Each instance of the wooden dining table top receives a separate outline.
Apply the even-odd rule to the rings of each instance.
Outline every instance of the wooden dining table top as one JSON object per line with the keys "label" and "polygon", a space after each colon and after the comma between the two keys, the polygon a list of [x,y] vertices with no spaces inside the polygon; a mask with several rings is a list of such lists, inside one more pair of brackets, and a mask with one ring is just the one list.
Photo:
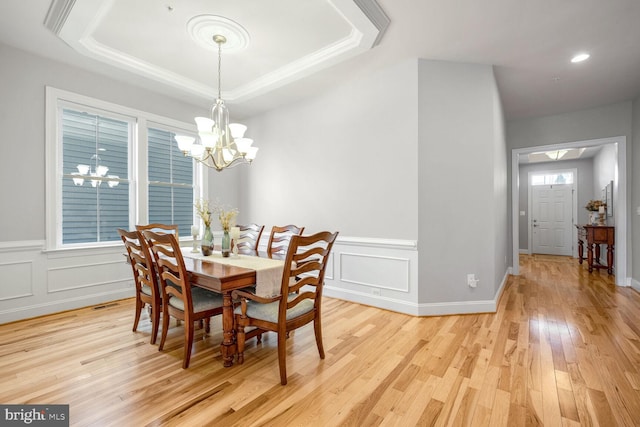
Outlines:
{"label": "wooden dining table top", "polygon": [[[185,256],[184,259],[186,269],[190,276],[190,282],[198,286],[221,293],[225,293],[237,289],[252,285],[256,283],[256,271],[252,269],[220,263],[214,258],[190,258]],[[269,256],[266,252],[250,251],[244,251],[239,254],[243,255],[256,256],[265,258],[282,259],[282,256]]]}

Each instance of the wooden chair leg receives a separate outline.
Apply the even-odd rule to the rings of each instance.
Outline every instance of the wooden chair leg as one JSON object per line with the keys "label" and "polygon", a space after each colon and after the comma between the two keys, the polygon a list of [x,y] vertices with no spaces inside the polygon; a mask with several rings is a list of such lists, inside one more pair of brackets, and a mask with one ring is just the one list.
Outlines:
{"label": "wooden chair leg", "polygon": [[210,323],[211,319],[209,318],[205,318],[204,321],[205,333],[208,334],[210,333]]}
{"label": "wooden chair leg", "polygon": [[169,330],[169,323],[170,317],[167,310],[163,310],[163,316],[162,314],[163,322],[161,340],[159,347],[159,351],[163,350],[163,347],[166,339],[168,328]]}
{"label": "wooden chair leg", "polygon": [[185,321],[185,340],[184,344],[185,346],[184,353],[183,366],[182,364],[183,369],[187,369],[189,365],[192,347],[194,332],[194,326],[193,322],[189,321]]}
{"label": "wooden chair leg", "polygon": [[244,356],[245,340],[246,338],[244,325],[241,324],[237,325],[236,337],[238,357],[238,364],[243,364],[244,360]]}
{"label": "wooden chair leg", "polygon": [[282,332],[278,332],[278,351],[279,367],[281,382],[282,386],[287,384],[286,363],[286,333]]}
{"label": "wooden chair leg", "polygon": [[317,347],[318,347],[319,354],[321,359],[325,359],[325,355],[323,346],[322,335],[321,322],[319,317],[317,317],[314,321],[314,329]]}
{"label": "wooden chair leg", "polygon": [[132,332],[137,330],[137,329],[141,313],[144,307],[144,303],[140,300],[139,296],[136,296],[136,302],[135,315]]}
{"label": "wooden chair leg", "polygon": [[160,317],[160,311],[156,306],[156,310],[152,308],[152,323],[151,344],[155,344],[157,339],[157,335],[159,327]]}

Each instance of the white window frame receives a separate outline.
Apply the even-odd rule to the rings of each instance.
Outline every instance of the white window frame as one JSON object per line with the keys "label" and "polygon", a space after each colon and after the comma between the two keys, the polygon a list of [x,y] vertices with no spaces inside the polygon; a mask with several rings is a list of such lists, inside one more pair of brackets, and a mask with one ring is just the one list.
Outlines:
{"label": "white window frame", "polygon": [[[59,112],[63,106],[67,108],[81,108],[94,113],[125,117],[129,120],[133,119],[131,142],[129,146],[129,181],[131,190],[129,204],[129,225],[132,229],[136,223],[148,223],[147,134],[147,127],[159,127],[179,133],[196,135],[196,130],[194,125],[165,117],[63,90],[47,86],[45,96],[45,129],[46,159],[45,171],[46,181],[46,242],[45,251],[51,251],[82,248],[119,246],[121,242],[97,242],[82,244],[62,245],[62,131],[59,127]],[[194,198],[202,198],[207,191],[208,170],[194,161]],[[198,220],[194,211],[194,224]]]}

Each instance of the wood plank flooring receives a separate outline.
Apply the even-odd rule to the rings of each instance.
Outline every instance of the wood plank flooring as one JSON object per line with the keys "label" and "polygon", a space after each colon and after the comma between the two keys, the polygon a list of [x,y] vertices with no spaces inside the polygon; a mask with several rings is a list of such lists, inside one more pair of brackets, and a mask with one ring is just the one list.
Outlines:
{"label": "wood plank flooring", "polygon": [[149,343],[150,323],[144,314],[138,332],[132,332],[134,300],[122,300],[102,307],[88,308],[0,326],[0,403],[70,404],[71,426],[202,426],[206,425],[333,426],[633,426],[640,425],[640,294],[632,289],[616,287],[604,270],[590,274],[573,259],[565,257],[521,256],[521,276],[510,278],[495,314],[417,318],[325,297],[323,311],[326,360],[319,360],[311,326],[295,331],[288,341],[288,386],[279,385],[275,335],[266,335],[261,344],[249,341],[244,365],[223,369],[218,345],[221,340],[220,318],[213,321],[211,337],[198,330],[189,370],[181,370],[183,330],[172,321],[165,352]]}

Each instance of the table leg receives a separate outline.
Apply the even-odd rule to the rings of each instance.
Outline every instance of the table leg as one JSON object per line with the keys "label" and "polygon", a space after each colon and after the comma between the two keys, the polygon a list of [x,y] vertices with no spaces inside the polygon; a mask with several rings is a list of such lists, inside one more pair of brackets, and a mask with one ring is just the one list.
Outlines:
{"label": "table leg", "polygon": [[583,242],[580,238],[578,241],[578,252],[579,264],[582,264],[583,262],[584,257],[583,248]]}
{"label": "table leg", "polygon": [[222,316],[223,338],[221,346],[221,352],[225,367],[229,367],[233,365],[233,360],[236,352],[236,348],[234,336],[233,305],[230,291],[223,294],[223,312]]}
{"label": "table leg", "polygon": [[595,248],[595,259],[597,264],[600,264],[601,262],[601,248],[600,244],[594,244]]}
{"label": "table leg", "polygon": [[587,246],[587,253],[588,269],[589,273],[592,273],[593,269],[593,260],[594,256],[593,251],[593,244],[588,243]]}
{"label": "table leg", "polygon": [[607,250],[607,270],[610,276],[613,272],[613,258],[614,246],[612,245],[608,245]]}

